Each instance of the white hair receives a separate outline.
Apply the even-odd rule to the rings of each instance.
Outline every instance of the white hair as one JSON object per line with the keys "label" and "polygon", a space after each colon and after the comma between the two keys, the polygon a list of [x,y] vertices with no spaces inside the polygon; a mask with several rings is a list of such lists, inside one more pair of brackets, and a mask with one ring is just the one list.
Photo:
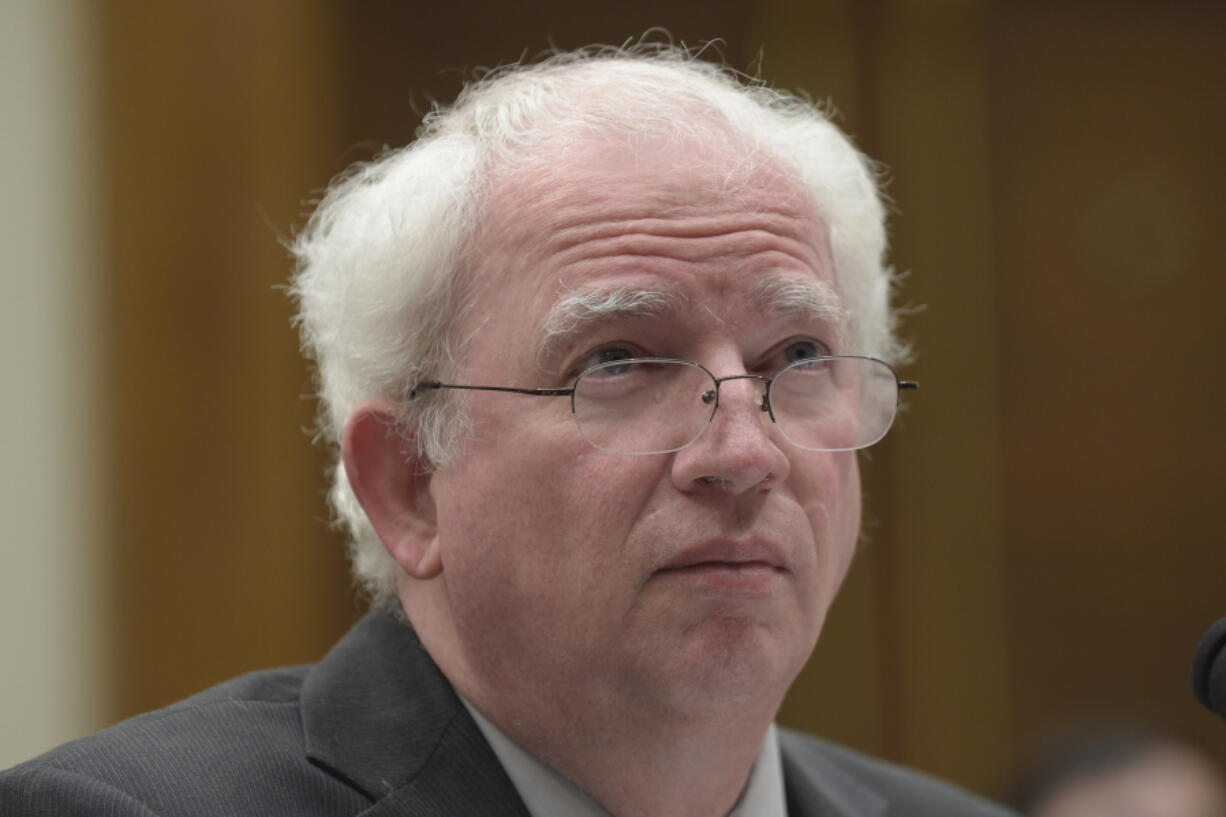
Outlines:
{"label": "white hair", "polygon": [[[662,136],[683,143],[735,139],[746,167],[735,169],[737,176],[765,161],[793,176],[810,195],[826,232],[838,288],[846,307],[853,352],[897,362],[907,353],[895,336],[895,317],[890,305],[893,274],[885,264],[885,214],[873,167],[817,106],[672,46],[642,45],[625,48],[597,47],[556,55],[537,64],[500,68],[466,87],[452,107],[432,110],[412,144],[350,169],[335,181],[293,244],[297,267],[292,286],[304,350],[317,362],[321,402],[320,434],[337,447],[348,417],[365,399],[389,398],[401,405],[400,421],[424,462],[437,467],[456,455],[468,429],[448,392],[410,403],[404,398],[414,381],[451,378],[463,356],[464,339],[455,330],[472,282],[474,245],[491,179],[525,168],[543,168],[582,140]],[[331,499],[349,533],[353,574],[375,600],[394,594],[398,568],[382,546],[357,501],[338,456]]]}

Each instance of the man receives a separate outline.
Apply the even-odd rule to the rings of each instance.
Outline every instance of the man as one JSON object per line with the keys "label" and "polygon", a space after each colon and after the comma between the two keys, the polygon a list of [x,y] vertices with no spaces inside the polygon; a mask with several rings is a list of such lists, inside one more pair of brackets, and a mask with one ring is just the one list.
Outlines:
{"label": "man", "polygon": [[326,429],[340,449],[333,502],[352,533],[354,570],[377,601],[374,609],[319,665],[248,676],[11,770],[0,788],[6,814],[587,815],[710,817],[921,815],[952,817],[1005,813],[953,788],[772,726],[783,696],[810,654],[853,556],[861,517],[856,451],[880,439],[892,423],[900,385],[886,362],[901,355],[892,333],[882,208],[868,164],[814,107],[673,51],[588,51],[497,74],[467,88],[451,110],[434,114],[416,144],[358,169],[333,188],[298,241],[296,282],[305,344],[319,363]]}

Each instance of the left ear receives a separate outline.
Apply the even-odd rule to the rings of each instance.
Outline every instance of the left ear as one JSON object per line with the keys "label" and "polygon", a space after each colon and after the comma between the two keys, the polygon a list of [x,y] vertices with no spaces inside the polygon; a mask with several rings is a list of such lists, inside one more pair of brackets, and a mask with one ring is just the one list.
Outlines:
{"label": "left ear", "polygon": [[435,507],[431,491],[430,464],[417,454],[416,440],[402,432],[396,421],[394,403],[383,398],[364,402],[348,419],[341,441],[341,455],[348,479],[358,500],[387,551],[407,574],[417,579],[431,579],[441,574],[443,568],[439,545]]}

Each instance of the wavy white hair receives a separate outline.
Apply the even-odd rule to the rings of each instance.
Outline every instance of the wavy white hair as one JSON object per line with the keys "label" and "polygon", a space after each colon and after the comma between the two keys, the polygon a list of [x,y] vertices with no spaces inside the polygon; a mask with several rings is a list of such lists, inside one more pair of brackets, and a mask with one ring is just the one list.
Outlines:
{"label": "wavy white hair", "polygon": [[[747,163],[768,162],[783,168],[808,190],[825,227],[837,283],[850,317],[852,351],[896,362],[907,353],[895,336],[895,316],[890,304],[893,275],[886,263],[885,214],[873,167],[817,106],[672,46],[593,48],[557,55],[536,64],[501,68],[466,87],[451,108],[437,107],[426,118],[414,143],[352,168],[335,181],[292,246],[298,264],[290,292],[297,301],[304,351],[317,362],[322,406],[320,434],[336,447],[348,417],[366,399],[382,397],[399,401],[402,425],[424,461],[438,466],[456,455],[466,433],[465,421],[447,392],[410,404],[403,398],[417,379],[451,377],[464,355],[464,340],[453,331],[471,283],[470,250],[481,224],[482,206],[492,178],[520,169],[545,168],[572,145],[585,139],[652,135],[687,143],[731,137],[745,149]],[[331,495],[336,512],[349,531],[352,568],[360,584],[375,600],[394,594],[398,568],[382,546],[355,497],[338,456]]]}

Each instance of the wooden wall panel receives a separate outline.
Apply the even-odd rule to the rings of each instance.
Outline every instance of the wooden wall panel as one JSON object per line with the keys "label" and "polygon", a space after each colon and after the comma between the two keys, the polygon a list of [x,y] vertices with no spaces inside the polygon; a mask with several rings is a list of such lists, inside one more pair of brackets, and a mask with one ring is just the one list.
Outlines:
{"label": "wooden wall panel", "polygon": [[564,0],[552,0],[512,7],[502,0],[471,0],[462,4],[406,3],[399,0],[370,0],[339,5],[340,65],[345,84],[342,99],[343,136],[352,159],[366,158],[383,146],[407,144],[433,100],[449,102],[480,69],[537,57],[551,48],[571,49],[596,44],[618,45],[636,40],[653,28],[656,42],[670,36],[673,41],[695,46],[723,37],[716,47],[734,67],[746,68],[756,58],[757,48],[749,33],[755,20],[754,3],[689,0],[624,0],[615,4],[590,4],[579,8]]}
{"label": "wooden wall panel", "polygon": [[314,415],[309,374],[298,356],[287,297],[275,288],[286,281],[290,263],[278,240],[298,221],[303,197],[332,174],[335,90],[330,69],[327,22],[320,8],[304,2],[223,2],[195,4],[113,0],[102,8],[107,320],[112,332],[109,453],[117,609],[115,714],[123,715],[165,703],[243,670],[316,658],[355,614],[338,540],[327,530],[320,455],[304,432]]}
{"label": "wooden wall panel", "polygon": [[1221,89],[1226,86],[1226,8],[1217,3],[1117,3],[1001,6],[992,25],[994,219],[1001,298],[1002,397],[1005,415],[1003,504],[1008,554],[1010,629],[1017,669],[1012,688],[1016,726],[1029,744],[1081,722],[1105,719],[1139,720],[1194,736],[1226,760],[1226,729],[1193,701],[1187,676],[1192,650],[1203,629],[1226,612],[1226,556],[1220,520],[1224,489],[1226,378],[1220,350],[1226,347],[1220,231],[1226,217],[1221,191],[1226,185],[1226,106]]}
{"label": "wooden wall panel", "polygon": [[999,500],[999,364],[996,347],[997,295],[990,270],[992,240],[989,217],[987,82],[982,32],[983,4],[974,0],[934,4],[902,0],[886,4],[879,39],[876,114],[880,123],[878,156],[891,168],[890,192],[900,212],[895,229],[895,265],[908,274],[902,302],[924,306],[907,323],[917,342],[917,358],[912,373],[922,384],[894,441],[890,512],[896,545],[890,565],[897,637],[896,674],[889,694],[898,698],[895,751],[899,758],[982,791],[990,790],[1012,761],[1008,691],[1008,653],[1002,592],[1005,583]]}

